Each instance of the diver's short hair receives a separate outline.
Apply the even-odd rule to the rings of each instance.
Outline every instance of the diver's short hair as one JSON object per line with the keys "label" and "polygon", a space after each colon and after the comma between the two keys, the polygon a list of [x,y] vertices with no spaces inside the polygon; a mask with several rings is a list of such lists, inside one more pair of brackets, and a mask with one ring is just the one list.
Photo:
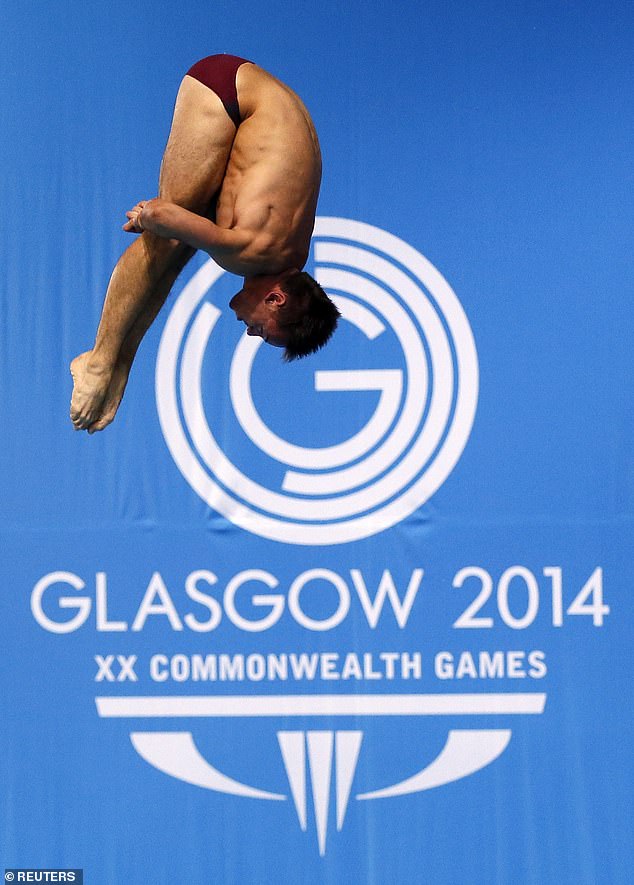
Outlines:
{"label": "diver's short hair", "polygon": [[323,347],[331,337],[336,328],[340,312],[319,284],[306,272],[298,271],[283,279],[281,287],[288,297],[288,303],[280,309],[278,322],[286,334],[284,360],[288,362],[310,355]]}

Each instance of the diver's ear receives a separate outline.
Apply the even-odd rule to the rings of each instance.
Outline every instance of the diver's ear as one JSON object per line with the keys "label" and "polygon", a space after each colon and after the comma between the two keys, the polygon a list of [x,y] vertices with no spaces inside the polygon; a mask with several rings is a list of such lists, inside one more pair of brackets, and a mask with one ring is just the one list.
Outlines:
{"label": "diver's ear", "polygon": [[285,292],[277,287],[268,292],[264,300],[267,305],[281,307],[286,304],[287,296]]}

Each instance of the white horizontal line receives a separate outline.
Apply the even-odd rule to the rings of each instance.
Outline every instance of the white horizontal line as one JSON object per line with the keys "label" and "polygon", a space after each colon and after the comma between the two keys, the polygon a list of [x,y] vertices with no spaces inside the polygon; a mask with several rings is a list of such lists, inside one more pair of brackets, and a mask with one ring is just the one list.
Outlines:
{"label": "white horizontal line", "polygon": [[546,698],[544,693],[479,693],[473,694],[369,695],[297,695],[253,696],[175,696],[141,697],[96,697],[97,711],[101,717],[206,717],[223,718],[246,717],[313,716],[350,715],[357,716],[416,716],[437,715],[540,714],[544,710]]}

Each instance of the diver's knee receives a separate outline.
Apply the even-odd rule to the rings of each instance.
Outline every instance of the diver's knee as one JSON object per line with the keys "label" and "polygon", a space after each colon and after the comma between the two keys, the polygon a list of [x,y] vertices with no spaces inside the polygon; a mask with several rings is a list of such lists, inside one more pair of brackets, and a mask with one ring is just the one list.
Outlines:
{"label": "diver's knee", "polygon": [[143,231],[141,238],[145,250],[153,260],[158,260],[162,259],[169,262],[178,262],[185,253],[190,257],[196,251],[186,244],[176,239],[169,239],[158,235],[149,231]]}
{"label": "diver's knee", "polygon": [[195,249],[179,240],[163,238],[144,230],[138,242],[145,253],[145,260],[151,280],[155,282],[166,274],[177,276],[195,253]]}

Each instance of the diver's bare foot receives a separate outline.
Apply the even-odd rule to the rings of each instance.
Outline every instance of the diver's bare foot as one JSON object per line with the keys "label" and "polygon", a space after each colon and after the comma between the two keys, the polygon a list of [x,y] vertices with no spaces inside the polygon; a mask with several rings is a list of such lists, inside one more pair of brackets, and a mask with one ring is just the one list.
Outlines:
{"label": "diver's bare foot", "polygon": [[99,419],[113,373],[111,369],[97,366],[91,358],[92,350],[78,356],[71,362],[70,369],[74,383],[74,387],[71,400],[70,417],[76,430],[86,429]]}
{"label": "diver's bare foot", "polygon": [[131,367],[129,363],[125,363],[120,360],[117,364],[112,374],[111,380],[105,397],[103,401],[98,419],[91,424],[87,429],[89,434],[101,431],[113,421],[123,396]]}

